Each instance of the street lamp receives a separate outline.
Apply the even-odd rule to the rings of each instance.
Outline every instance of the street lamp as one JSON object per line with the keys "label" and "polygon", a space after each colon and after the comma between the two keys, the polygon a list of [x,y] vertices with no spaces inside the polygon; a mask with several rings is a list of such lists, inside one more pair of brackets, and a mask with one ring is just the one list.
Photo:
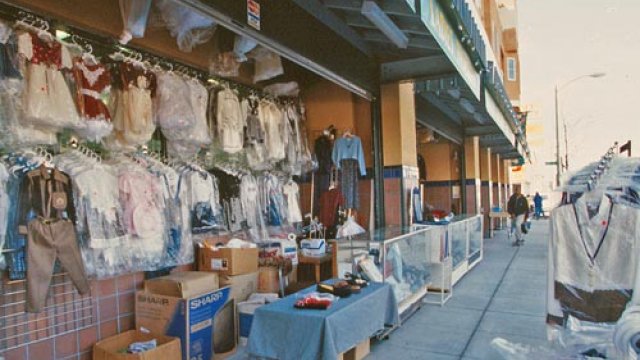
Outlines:
{"label": "street lamp", "polygon": [[598,78],[606,76],[606,73],[602,72],[596,72],[598,73],[587,74],[579,76],[559,86],[557,84],[555,87],[555,115],[556,137],[556,186],[560,187],[561,165],[560,145],[559,124],[559,105],[558,96],[559,92],[565,88],[569,85],[581,79],[588,78]]}

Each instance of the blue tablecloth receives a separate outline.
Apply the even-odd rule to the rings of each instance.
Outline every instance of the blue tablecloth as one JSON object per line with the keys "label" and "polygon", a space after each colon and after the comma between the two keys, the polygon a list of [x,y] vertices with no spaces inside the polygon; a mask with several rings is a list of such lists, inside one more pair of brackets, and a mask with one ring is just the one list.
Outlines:
{"label": "blue tablecloth", "polygon": [[315,285],[274,303],[260,307],[255,312],[248,341],[248,351],[251,355],[282,360],[317,359],[335,360],[339,353],[346,351],[372,336],[387,325],[395,325],[399,323],[398,307],[392,289],[388,284],[372,283],[358,294],[354,294],[347,298],[341,298],[327,310],[300,309],[294,308],[294,302],[304,294],[315,291]]}

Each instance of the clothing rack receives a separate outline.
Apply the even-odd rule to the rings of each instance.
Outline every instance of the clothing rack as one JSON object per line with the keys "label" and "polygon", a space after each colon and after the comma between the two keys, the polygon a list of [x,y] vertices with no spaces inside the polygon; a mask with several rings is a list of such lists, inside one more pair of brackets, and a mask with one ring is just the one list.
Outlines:
{"label": "clothing rack", "polygon": [[609,168],[611,161],[614,157],[617,151],[616,150],[618,146],[618,142],[615,142],[607,151],[602,157],[600,161],[589,177],[589,179],[587,182],[587,187],[589,191],[593,190],[597,185],[599,181]]}
{"label": "clothing rack", "polygon": [[54,38],[56,30],[61,30],[70,35],[69,37],[72,42],[67,44],[76,45],[86,51],[94,51],[96,56],[104,56],[115,53],[121,53],[137,59],[142,63],[149,66],[164,70],[171,71],[204,81],[213,86],[226,86],[243,94],[254,95],[264,98],[271,99],[271,95],[265,93],[260,89],[237,83],[209,74],[208,72],[182,62],[168,59],[136,46],[122,46],[115,38],[101,35],[72,26],[60,22],[36,13],[30,10],[9,3],[4,0],[0,0],[0,19],[17,22],[23,20],[37,25],[41,30],[49,32]]}

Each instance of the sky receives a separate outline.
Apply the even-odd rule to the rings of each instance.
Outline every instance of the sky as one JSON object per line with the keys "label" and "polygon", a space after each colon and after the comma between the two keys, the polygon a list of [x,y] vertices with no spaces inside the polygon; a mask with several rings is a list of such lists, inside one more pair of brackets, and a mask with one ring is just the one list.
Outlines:
{"label": "sky", "polygon": [[[529,135],[529,142],[532,148],[534,164],[527,168],[527,178],[532,182],[532,186],[545,192],[555,177],[555,167],[543,164],[555,158],[554,86],[563,84],[581,75],[603,72],[607,75],[598,79],[586,78],[574,82],[559,91],[560,118],[567,123],[569,158],[569,171],[576,170],[590,162],[598,160],[615,141],[622,143],[632,139],[635,155],[640,154],[640,10],[640,0],[518,0],[518,22],[522,93],[521,98],[522,106],[531,110],[528,120],[532,130]],[[564,157],[564,136],[561,132],[561,153]]]}

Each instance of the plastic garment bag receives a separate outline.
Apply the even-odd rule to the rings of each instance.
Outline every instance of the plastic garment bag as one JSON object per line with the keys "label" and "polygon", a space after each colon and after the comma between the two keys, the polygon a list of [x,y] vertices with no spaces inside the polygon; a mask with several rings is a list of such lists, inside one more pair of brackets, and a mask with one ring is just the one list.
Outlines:
{"label": "plastic garment bag", "polygon": [[359,225],[352,216],[349,216],[343,225],[338,228],[336,238],[344,238],[350,236],[354,236],[366,232],[366,230]]}
{"label": "plastic garment bag", "polygon": [[257,42],[254,40],[245,36],[240,35],[236,35],[234,41],[234,48],[233,52],[238,62],[246,62],[248,59],[246,53],[250,52],[257,46]]}
{"label": "plastic garment bag", "polygon": [[124,28],[119,40],[122,45],[126,44],[133,38],[141,38],[144,36],[151,5],[151,0],[119,0],[120,10],[124,26]]}
{"label": "plastic garment bag", "polygon": [[255,60],[255,65],[253,81],[255,83],[262,81],[271,79],[283,74],[284,72],[280,56],[261,46],[256,47],[251,53],[247,55]]}
{"label": "plastic garment bag", "polygon": [[161,16],[172,36],[176,38],[179,49],[184,52],[191,52],[193,48],[210,40],[214,33],[216,23],[210,18],[171,0],[158,0],[156,4],[161,13]]}

